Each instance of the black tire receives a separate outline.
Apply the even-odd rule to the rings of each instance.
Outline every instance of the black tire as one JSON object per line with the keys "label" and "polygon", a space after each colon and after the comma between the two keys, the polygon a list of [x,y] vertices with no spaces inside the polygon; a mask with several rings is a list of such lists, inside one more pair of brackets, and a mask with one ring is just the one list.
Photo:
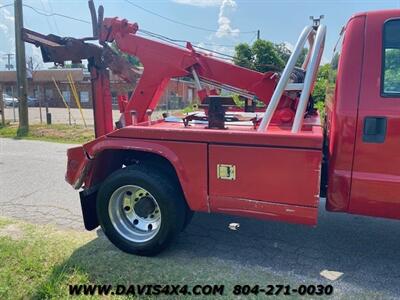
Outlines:
{"label": "black tire", "polygon": [[186,211],[186,215],[184,223],[182,230],[183,232],[190,223],[193,217],[194,213],[194,211],[193,211],[189,208],[187,208]]}
{"label": "black tire", "polygon": [[[113,244],[123,251],[128,253],[145,256],[153,256],[164,250],[177,236],[183,228],[186,218],[186,210],[187,206],[180,189],[173,180],[170,179],[150,166],[140,164],[121,169],[111,174],[102,184],[98,192],[97,201],[97,214],[99,222],[105,234]],[[154,237],[147,241],[143,242],[135,242],[127,239],[117,231],[110,219],[109,210],[109,205],[112,194],[119,188],[126,185],[138,185],[151,193],[157,202],[161,213],[161,223],[158,231]]]}
{"label": "black tire", "polygon": [[[147,160],[141,163],[144,164],[149,168],[152,168],[153,170],[157,170],[158,173],[163,173],[171,182],[171,184],[173,180],[173,184],[179,188],[179,192],[183,195],[183,192],[180,187],[180,183],[178,179],[174,170],[168,167],[164,164],[160,164],[155,161]],[[189,224],[190,224],[193,217],[194,213],[188,206],[186,201],[184,201],[185,205],[185,220],[182,229],[183,232]]]}

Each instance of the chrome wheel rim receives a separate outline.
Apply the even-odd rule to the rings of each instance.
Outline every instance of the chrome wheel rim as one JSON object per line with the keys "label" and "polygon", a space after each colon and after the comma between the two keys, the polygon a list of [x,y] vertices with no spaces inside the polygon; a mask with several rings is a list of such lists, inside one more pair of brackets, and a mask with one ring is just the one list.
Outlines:
{"label": "chrome wheel rim", "polygon": [[155,198],[145,189],[139,186],[133,185],[125,185],[115,190],[111,196],[109,203],[108,211],[111,222],[113,226],[121,236],[130,241],[141,243],[151,240],[159,231],[161,223],[161,212],[158,204]]}

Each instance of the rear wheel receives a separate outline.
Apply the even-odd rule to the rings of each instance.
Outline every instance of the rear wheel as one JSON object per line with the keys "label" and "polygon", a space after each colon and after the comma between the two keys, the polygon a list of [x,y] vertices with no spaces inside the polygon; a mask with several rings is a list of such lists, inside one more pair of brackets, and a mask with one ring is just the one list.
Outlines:
{"label": "rear wheel", "polygon": [[183,228],[182,229],[183,232],[189,224],[190,224],[194,214],[194,212],[189,208],[186,209],[186,214]]}
{"label": "rear wheel", "polygon": [[186,205],[179,188],[175,183],[152,168],[144,165],[137,165],[116,171],[105,180],[98,193],[97,206],[98,219],[103,230],[112,243],[125,252],[149,256],[157,254],[167,247],[183,228],[186,218]]}

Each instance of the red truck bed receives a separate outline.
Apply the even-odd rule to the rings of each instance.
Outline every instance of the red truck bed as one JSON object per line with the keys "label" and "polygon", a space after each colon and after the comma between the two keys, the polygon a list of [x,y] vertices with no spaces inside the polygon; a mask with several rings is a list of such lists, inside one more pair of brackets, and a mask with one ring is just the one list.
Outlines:
{"label": "red truck bed", "polygon": [[305,119],[302,132],[294,134],[291,133],[291,124],[277,126],[273,124],[268,128],[268,132],[258,132],[252,126],[228,125],[226,130],[212,129],[205,129],[205,124],[192,124],[186,128],[183,123],[173,122],[167,122],[162,120],[153,122],[149,124],[145,122],[141,125],[131,126],[126,127],[111,133],[107,136],[114,137],[136,138],[147,139],[155,139],[199,142],[232,144],[288,147],[314,149],[322,149],[322,129],[318,115],[310,118]]}
{"label": "red truck bed", "polygon": [[[160,121],[122,128],[82,146],[91,159],[86,161],[92,163],[86,185],[91,186],[96,183],[98,174],[104,165],[95,161],[98,155],[106,150],[120,149],[155,153],[167,159],[173,166],[181,183],[184,194],[190,208],[195,211],[219,212],[250,216],[263,219],[271,219],[312,225],[316,224],[319,196],[323,134],[318,115],[306,119],[301,133],[293,134],[290,130],[291,126],[277,126],[272,124],[267,132],[259,133],[251,126],[229,126],[226,130],[205,129],[203,124],[197,124],[185,128],[183,124]],[[221,165],[228,165],[235,168],[235,179],[218,179],[218,171]],[[84,166],[69,175],[68,182],[74,182],[81,173]]]}

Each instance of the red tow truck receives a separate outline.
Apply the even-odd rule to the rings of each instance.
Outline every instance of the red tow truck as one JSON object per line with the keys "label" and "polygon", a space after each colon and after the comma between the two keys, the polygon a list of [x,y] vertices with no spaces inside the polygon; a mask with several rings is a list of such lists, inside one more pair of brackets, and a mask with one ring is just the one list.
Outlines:
{"label": "red tow truck", "polygon": [[[88,59],[92,83],[96,139],[84,145],[69,149],[66,179],[75,189],[79,189],[85,227],[90,231],[100,225],[109,239],[123,251],[141,255],[155,255],[164,249],[190,221],[194,212],[221,213],[316,226],[320,196],[326,196],[327,211],[400,219],[400,137],[400,10],[373,11],[354,15],[342,30],[335,55],[337,71],[327,92],[325,121],[321,122],[320,117],[313,107],[311,94],[324,47],[326,27],[317,20],[305,27],[284,70],[279,73],[261,73],[240,67],[197,49],[189,43],[182,47],[144,36],[137,24],[116,18],[103,18],[104,11],[102,5],[96,15],[93,2],[89,1],[93,24],[93,37],[81,39],[63,38],[53,35],[46,36],[24,29],[24,40],[41,47],[44,61],[58,63]],[[159,119],[151,119],[152,114],[169,80],[177,77],[188,77],[195,82],[203,111],[177,116],[164,116]],[[138,58],[145,68],[130,98],[125,95],[119,96],[120,120],[112,120],[109,69],[129,82],[133,82],[134,75],[141,72],[108,46],[114,42],[121,52]],[[310,50],[301,68],[294,67],[306,42]],[[240,108],[231,96],[222,96],[221,90],[231,92],[244,100],[245,106]],[[87,40],[99,40],[98,46]]]}

